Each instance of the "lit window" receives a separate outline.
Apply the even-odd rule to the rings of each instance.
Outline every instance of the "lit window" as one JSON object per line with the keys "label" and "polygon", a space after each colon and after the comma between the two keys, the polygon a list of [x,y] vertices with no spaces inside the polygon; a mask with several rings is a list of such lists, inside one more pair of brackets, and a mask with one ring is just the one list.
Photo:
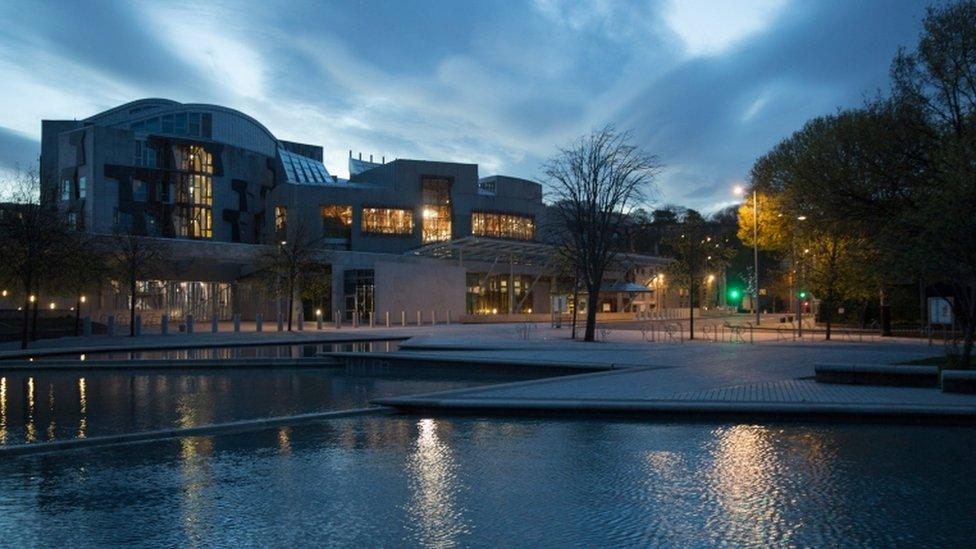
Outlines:
{"label": "lit window", "polygon": [[335,238],[350,239],[352,220],[352,206],[328,205],[321,207],[321,212],[323,227],[323,238]]}
{"label": "lit window", "polygon": [[191,173],[180,174],[175,191],[174,226],[178,236],[199,239],[210,239],[213,235],[212,214],[213,196],[212,179],[213,166],[211,153],[199,146],[190,145],[176,147],[177,164],[182,171]]}
{"label": "lit window", "polygon": [[535,225],[534,220],[531,216],[482,212],[472,212],[472,234],[476,236],[523,240],[534,240]]}
{"label": "lit window", "polygon": [[287,224],[287,208],[283,206],[275,206],[274,213],[275,211],[275,229],[278,231],[285,231]]}
{"label": "lit window", "polygon": [[423,241],[427,243],[447,240],[451,240],[451,223],[450,180],[445,178],[423,177],[422,182],[423,206]]}
{"label": "lit window", "polygon": [[179,146],[176,151],[178,159],[177,164],[180,170],[190,172],[206,174],[213,174],[213,159],[212,154],[202,147],[194,144],[189,146]]}
{"label": "lit window", "polygon": [[60,197],[62,201],[67,201],[71,200],[71,189],[72,187],[70,179],[63,179],[60,190]]}
{"label": "lit window", "polygon": [[411,235],[413,232],[413,210],[405,209],[381,208],[364,208],[362,212],[362,232],[369,233],[393,235]]}

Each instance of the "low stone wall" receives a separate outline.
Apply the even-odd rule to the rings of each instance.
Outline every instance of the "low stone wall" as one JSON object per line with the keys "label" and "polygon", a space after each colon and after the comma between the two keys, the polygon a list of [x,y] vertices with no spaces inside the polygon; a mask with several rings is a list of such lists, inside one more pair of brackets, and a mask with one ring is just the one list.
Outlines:
{"label": "low stone wall", "polygon": [[944,370],[942,373],[942,392],[959,393],[976,394],[976,370]]}
{"label": "low stone wall", "polygon": [[934,366],[910,366],[863,364],[817,364],[815,368],[815,378],[817,382],[826,383],[864,385],[909,387],[938,387],[938,368]]}

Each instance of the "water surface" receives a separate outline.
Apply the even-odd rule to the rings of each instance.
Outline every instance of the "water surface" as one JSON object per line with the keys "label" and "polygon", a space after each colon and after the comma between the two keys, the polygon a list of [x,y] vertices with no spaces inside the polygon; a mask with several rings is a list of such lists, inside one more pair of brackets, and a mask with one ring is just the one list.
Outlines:
{"label": "water surface", "polygon": [[976,430],[969,428],[837,425],[666,424],[592,421],[439,419],[370,416],[228,436],[192,438],[5,460],[0,465],[0,537],[6,545],[92,547],[113,544],[140,546],[520,546],[524,547],[621,546],[971,546],[976,503],[976,477],[965,472],[976,456]]}
{"label": "water surface", "polygon": [[498,375],[488,372],[389,372],[351,373],[339,368],[298,368],[275,367],[231,369],[150,369],[73,371],[48,371],[0,373],[0,444],[19,444],[168,428],[196,426],[245,419],[366,407],[375,398],[449,390],[540,376]]}

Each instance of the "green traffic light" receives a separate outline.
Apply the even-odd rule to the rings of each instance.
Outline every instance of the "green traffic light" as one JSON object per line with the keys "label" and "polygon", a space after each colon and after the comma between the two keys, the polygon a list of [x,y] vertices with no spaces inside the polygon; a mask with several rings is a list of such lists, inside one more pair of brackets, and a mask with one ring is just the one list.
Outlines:
{"label": "green traffic light", "polygon": [[799,294],[799,296],[801,299],[805,299],[807,295],[808,294],[804,291],[802,291]]}
{"label": "green traffic light", "polygon": [[731,300],[735,300],[739,299],[740,295],[740,291],[737,289],[730,289],[728,295]]}

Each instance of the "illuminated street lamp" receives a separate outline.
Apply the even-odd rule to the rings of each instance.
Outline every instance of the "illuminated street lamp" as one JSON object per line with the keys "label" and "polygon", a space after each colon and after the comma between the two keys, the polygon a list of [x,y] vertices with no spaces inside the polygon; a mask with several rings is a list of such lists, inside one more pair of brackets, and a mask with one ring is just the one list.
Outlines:
{"label": "illuminated street lamp", "polygon": [[[759,214],[758,205],[758,197],[757,190],[753,187],[753,215],[754,221],[753,225],[754,233],[753,237],[754,245],[754,272],[752,304],[755,314],[755,320],[757,327],[760,323],[761,318],[758,298],[759,294],[759,272],[758,249],[758,218]],[[734,189],[734,193],[740,196],[744,196],[746,192],[745,188],[738,184]]]}

